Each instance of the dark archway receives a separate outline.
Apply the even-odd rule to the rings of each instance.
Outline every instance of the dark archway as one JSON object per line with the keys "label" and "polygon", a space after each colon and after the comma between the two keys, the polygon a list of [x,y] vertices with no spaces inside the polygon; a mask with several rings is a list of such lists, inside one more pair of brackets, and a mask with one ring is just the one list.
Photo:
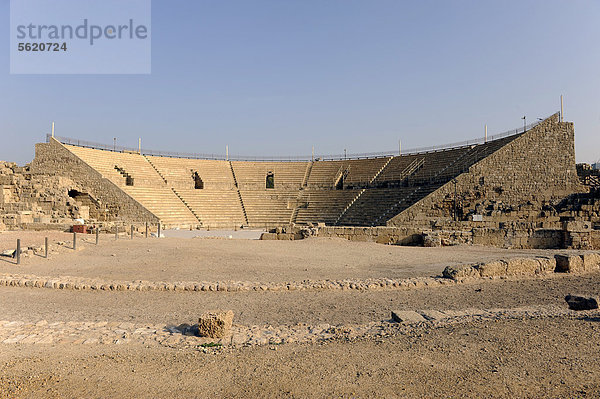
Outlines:
{"label": "dark archway", "polygon": [[68,196],[72,198],[76,198],[81,195],[83,195],[84,194],[78,191],[79,190],[72,189],[70,190],[68,190]]}
{"label": "dark archway", "polygon": [[266,189],[275,189],[274,176],[273,172],[269,171],[266,176]]}
{"label": "dark archway", "polygon": [[204,185],[203,181],[198,174],[198,172],[194,172],[193,174],[194,184],[194,188],[197,189],[204,189]]}

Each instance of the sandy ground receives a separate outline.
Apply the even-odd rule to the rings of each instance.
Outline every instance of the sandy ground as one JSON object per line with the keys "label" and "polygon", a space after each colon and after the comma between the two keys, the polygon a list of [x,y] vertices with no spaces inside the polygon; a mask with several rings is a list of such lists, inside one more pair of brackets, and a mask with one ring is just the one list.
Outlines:
{"label": "sandy ground", "polygon": [[7,397],[294,397],[473,397],[533,398],[598,397],[600,390],[600,319],[541,319],[518,321],[481,322],[435,329],[417,328],[409,335],[398,335],[379,340],[360,340],[352,342],[332,342],[320,345],[310,344],[292,344],[275,347],[255,347],[215,354],[159,348],[97,346],[93,347],[71,346],[40,347],[4,346],[0,355],[0,396]]}
{"label": "sandy ground", "polygon": [[[196,238],[190,239],[168,238],[138,238],[131,240],[124,236],[117,240],[111,235],[103,235],[99,246],[95,246],[95,238],[91,235],[79,237],[77,251],[72,250],[72,233],[51,233],[50,242],[65,242],[47,259],[37,256],[22,259],[21,265],[16,266],[13,259],[0,257],[0,273],[12,273],[33,274],[41,276],[64,276],[95,277],[118,280],[182,281],[267,281],[276,282],[318,279],[375,278],[380,277],[395,278],[440,275],[445,266],[505,258],[553,253],[553,251],[535,250],[508,250],[495,248],[462,246],[455,247],[433,248],[390,246],[364,242],[351,242],[343,239],[317,238],[295,241],[262,241],[239,239],[224,239]],[[43,246],[45,233],[23,232],[0,233],[0,250],[13,249],[17,238],[21,237],[22,246]]]}
{"label": "sandy ground", "polygon": [[[418,324],[383,335],[300,343],[230,348],[206,352],[175,345],[109,344],[53,344],[0,343],[0,397],[303,397],[600,397],[600,317],[566,312],[519,319],[467,319],[450,324]],[[219,308],[235,311],[234,325],[286,326],[327,324],[340,327],[389,322],[391,310],[454,310],[538,307],[565,308],[563,297],[568,293],[600,294],[600,272],[583,275],[553,275],[549,277],[484,281],[443,287],[385,291],[177,292],[82,291],[19,287],[0,287],[0,320],[15,322],[108,322],[166,326],[195,322],[202,311]],[[121,279],[290,281],[304,279],[390,277],[439,275],[445,265],[537,254],[551,255],[554,251],[516,251],[477,247],[430,248],[397,247],[328,239],[311,239],[298,242],[183,238],[119,240],[105,236],[98,247],[87,242],[76,252],[63,245],[47,260],[36,256],[23,259],[23,265],[15,266],[10,258],[0,262],[0,273],[24,273],[40,275],[70,275]],[[42,244],[44,235],[50,235],[53,242],[70,240],[69,233],[20,233],[23,240]],[[8,248],[19,233],[0,233],[0,249]]]}

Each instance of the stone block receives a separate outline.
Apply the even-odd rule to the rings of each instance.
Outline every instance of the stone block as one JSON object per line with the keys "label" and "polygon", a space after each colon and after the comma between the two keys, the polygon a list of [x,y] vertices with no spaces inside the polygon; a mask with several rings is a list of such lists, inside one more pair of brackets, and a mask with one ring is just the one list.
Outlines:
{"label": "stone block", "polygon": [[592,228],[591,223],[588,221],[566,221],[568,222],[564,222],[564,230],[572,232],[587,232],[591,230]]}
{"label": "stone block", "polygon": [[413,323],[424,322],[428,320],[420,314],[414,311],[392,311],[391,316],[394,321],[401,323]]}
{"label": "stone block", "polygon": [[422,310],[418,312],[418,313],[422,315],[425,319],[430,320],[437,320],[437,321],[445,319],[449,317],[448,315],[442,312],[435,310]]}
{"label": "stone block", "polygon": [[448,266],[444,269],[443,273],[443,277],[453,279],[459,279],[473,277],[480,277],[479,271],[476,266],[470,265],[459,265],[457,266]]}
{"label": "stone block", "polygon": [[572,273],[584,272],[584,264],[583,259],[580,255],[564,254],[555,254],[556,266],[555,272]]}
{"label": "stone block", "polygon": [[578,311],[585,310],[589,310],[598,309],[598,302],[597,298],[591,297],[587,297],[576,295],[568,295],[564,298],[569,307],[569,309]]}
{"label": "stone block", "polygon": [[268,233],[266,232],[261,234],[260,240],[277,240],[278,238],[278,237],[277,233]]}
{"label": "stone block", "polygon": [[433,234],[425,232],[423,234],[423,246],[426,247],[441,247],[442,245],[442,241],[440,236],[436,234]]}
{"label": "stone block", "polygon": [[387,235],[381,235],[377,236],[376,241],[375,239],[376,243],[383,244],[390,244],[392,241],[392,237],[386,234]]}
{"label": "stone block", "polygon": [[539,262],[535,259],[529,258],[514,258],[506,261],[507,265],[506,271],[507,275],[534,275],[538,270],[540,266]]}
{"label": "stone block", "polygon": [[586,253],[582,255],[584,272],[585,271],[591,271],[596,270],[600,268],[600,254],[598,253]]}
{"label": "stone block", "polygon": [[203,314],[199,317],[198,330],[199,335],[214,338],[222,338],[228,333],[232,326],[234,314],[232,310],[224,311],[218,310],[216,311],[210,311]]}
{"label": "stone block", "polygon": [[477,266],[481,277],[494,277],[503,276],[507,274],[507,262],[502,260],[498,260],[500,261],[495,261],[487,263],[483,263]]}
{"label": "stone block", "polygon": [[556,259],[554,258],[542,257],[537,258],[540,266],[539,269],[540,274],[541,273],[547,273],[554,272],[556,268]]}
{"label": "stone block", "polygon": [[350,237],[350,241],[365,242],[369,241],[369,237],[363,234],[357,234]]}

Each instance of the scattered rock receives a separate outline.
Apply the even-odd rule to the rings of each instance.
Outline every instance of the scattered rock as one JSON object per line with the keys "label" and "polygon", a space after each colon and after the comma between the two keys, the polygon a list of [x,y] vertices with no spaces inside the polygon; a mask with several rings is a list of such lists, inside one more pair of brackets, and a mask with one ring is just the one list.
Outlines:
{"label": "scattered rock", "polygon": [[190,336],[198,336],[199,334],[198,325],[190,325],[185,323],[178,326],[177,325],[177,330],[179,330],[183,335]]}
{"label": "scattered rock", "polygon": [[198,335],[214,338],[222,338],[228,333],[231,328],[234,315],[233,311],[230,310],[226,311],[208,311],[200,316],[198,326]]}
{"label": "scattered rock", "polygon": [[425,319],[430,320],[441,320],[446,318],[449,316],[444,313],[440,311],[434,310],[422,310],[418,312],[418,313],[422,315]]}
{"label": "scattered rock", "polygon": [[12,250],[6,250],[1,253],[2,256],[10,257],[14,257],[16,252],[16,250],[14,249]]}
{"label": "scattered rock", "polygon": [[598,300],[593,297],[587,297],[575,295],[568,295],[564,298],[569,307],[569,309],[578,311],[585,310],[589,310],[598,309]]}
{"label": "scattered rock", "polygon": [[408,323],[414,323],[427,321],[427,319],[420,314],[414,311],[392,311],[391,316],[394,321],[401,323],[403,322]]}

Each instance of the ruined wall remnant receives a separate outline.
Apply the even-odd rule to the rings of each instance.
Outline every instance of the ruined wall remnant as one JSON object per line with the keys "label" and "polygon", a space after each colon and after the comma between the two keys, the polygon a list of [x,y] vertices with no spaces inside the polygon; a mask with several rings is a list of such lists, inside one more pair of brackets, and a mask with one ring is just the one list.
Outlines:
{"label": "ruined wall remnant", "polygon": [[[578,178],[575,165],[574,134],[573,124],[569,122],[560,122],[557,113],[487,157],[473,165],[468,172],[460,175],[453,181],[448,183],[388,221],[388,226],[418,225],[424,228],[430,227],[432,223],[457,218],[467,220],[474,215],[481,215],[484,221],[494,220],[499,222],[503,216],[509,220],[529,219],[541,216],[545,206],[558,201],[572,193],[585,191]],[[457,211],[455,216],[454,211],[455,203]]]}
{"label": "ruined wall remnant", "polygon": [[37,174],[48,174],[60,176],[70,179],[80,187],[82,187],[81,192],[88,196],[90,202],[95,204],[99,214],[97,215],[100,220],[119,220],[139,223],[144,222],[157,223],[158,219],[150,212],[121,189],[72,153],[56,140],[50,139],[49,143],[42,143],[36,144],[36,155],[31,165],[31,172]]}
{"label": "ruined wall remnant", "polygon": [[80,187],[69,178],[47,174],[42,175],[31,173],[29,166],[20,167],[13,163],[0,161],[0,229],[9,230],[36,225],[48,225],[52,224],[61,225],[72,224],[73,218],[89,218],[90,208],[89,206],[69,196],[69,191]]}

